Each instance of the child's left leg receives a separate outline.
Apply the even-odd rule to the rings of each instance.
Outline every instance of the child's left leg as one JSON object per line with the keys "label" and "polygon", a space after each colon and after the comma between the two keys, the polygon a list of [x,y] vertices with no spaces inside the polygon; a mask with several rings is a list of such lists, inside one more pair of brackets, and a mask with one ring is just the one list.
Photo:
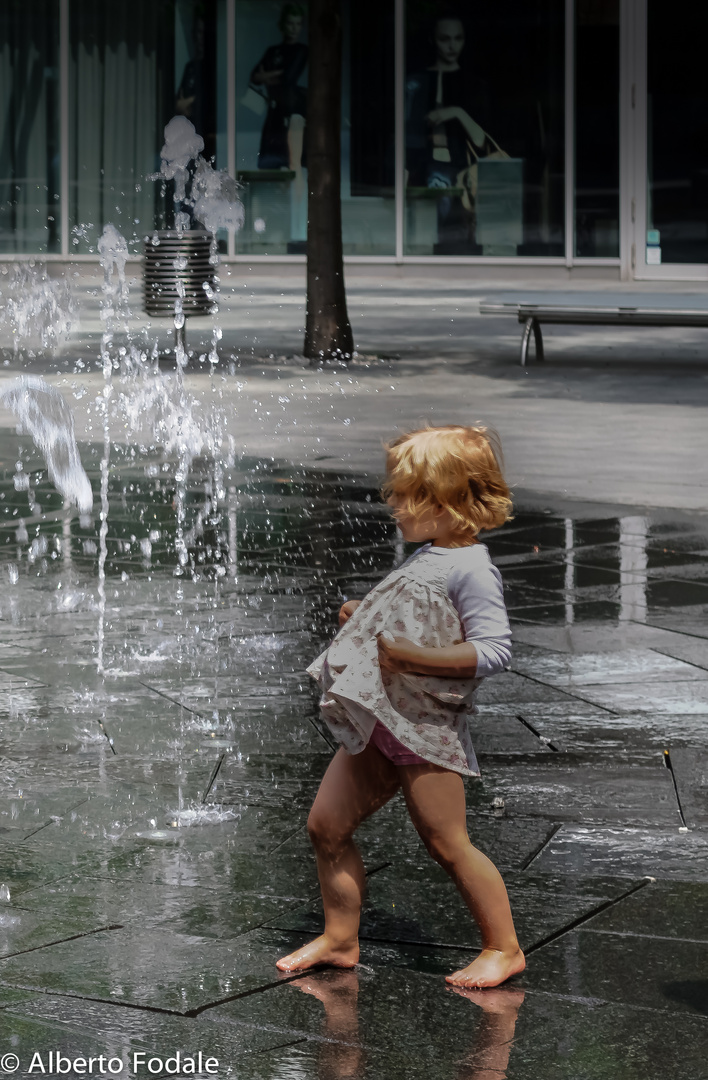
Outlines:
{"label": "child's left leg", "polygon": [[480,930],[483,947],[481,954],[467,967],[447,977],[447,982],[464,987],[490,987],[498,985],[525,968],[525,960],[517,939],[505,886],[497,869],[485,855],[471,845],[467,831],[463,780],[459,774],[432,764],[400,766],[398,771],[410,816],[429,853],[448,873],[462,895]]}

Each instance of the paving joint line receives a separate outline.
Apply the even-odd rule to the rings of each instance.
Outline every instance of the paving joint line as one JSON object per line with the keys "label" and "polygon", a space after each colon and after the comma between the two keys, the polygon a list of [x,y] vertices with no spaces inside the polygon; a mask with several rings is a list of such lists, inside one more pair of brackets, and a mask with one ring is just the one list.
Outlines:
{"label": "paving joint line", "polygon": [[20,889],[20,891],[15,891],[13,895],[23,897],[37,891],[74,877],[77,871],[72,870],[55,878],[50,878],[49,880],[33,885],[26,889]]}
{"label": "paving joint line", "polygon": [[[699,664],[695,661],[687,660],[682,657],[673,655],[673,654],[657,648],[652,648],[649,650],[655,652],[659,655],[677,660],[690,666],[694,667],[699,670],[708,672],[708,666]],[[701,639],[705,641],[707,639]]]}
{"label": "paving joint line", "polygon": [[222,752],[213,768],[205,789],[201,799],[202,806],[204,805],[209,794],[215,782],[219,772],[228,753]]}
{"label": "paving joint line", "polygon": [[50,817],[50,820],[41,825],[22,837],[21,844],[30,838],[51,825],[56,824],[64,818],[69,813],[89,801],[89,796],[68,807],[64,810],[63,814]]}
{"label": "paving joint line", "polygon": [[232,1001],[251,996],[258,993],[262,993],[301,978],[305,975],[305,970],[300,970],[289,975],[283,975],[283,977],[275,981],[237,993],[229,995],[221,999],[198,1006],[183,1013],[177,1014],[189,1018],[195,1018],[212,1009],[228,1003]]}
{"label": "paving joint line", "polygon": [[510,670],[515,674],[545,688],[557,691],[574,700],[581,701],[594,707],[599,708],[608,713],[615,716],[619,716],[623,715],[622,713],[577,694],[571,692],[555,685],[544,681],[512,667]]}
{"label": "paving joint line", "polygon": [[45,829],[55,823],[54,819],[50,819],[50,820],[40,825],[33,830],[27,834],[23,836],[21,842],[23,843],[29,839]]}
{"label": "paving joint line", "polygon": [[120,929],[124,929],[123,924],[112,924],[92,930],[72,935],[68,937],[14,952],[0,957],[0,962],[25,954],[41,950],[101,933]]}
{"label": "paving joint line", "polygon": [[306,827],[306,823],[302,823],[292,832],[277,844],[272,850],[268,852],[268,856],[272,855],[291,840],[299,832]]}
{"label": "paving joint line", "polygon": [[627,621],[639,626],[648,627],[661,630],[670,633],[675,633],[683,636],[687,636],[695,640],[703,642],[708,642],[708,637],[692,633],[688,631],[680,630],[673,627],[668,627],[655,623],[633,619]]}
{"label": "paving joint line", "polygon": [[336,750],[336,746],[335,743],[331,742],[327,736],[322,732],[315,722],[312,716],[308,716],[308,720],[314,728],[317,733],[331,750]]}
{"label": "paving joint line", "polygon": [[116,752],[112,737],[110,735],[102,720],[97,719],[97,723],[103,734],[114,756],[117,756],[117,752]]}
{"label": "paving joint line", "polygon": [[663,751],[663,761],[670,774],[677,805],[678,812],[681,819],[683,829],[688,829],[681,802],[677,780],[670,755],[670,751],[667,749]]}
{"label": "paving joint line", "polygon": [[22,689],[29,688],[33,689],[50,688],[50,684],[44,684],[30,676],[30,677],[19,675],[15,672],[9,671],[3,667],[0,667],[0,673],[6,674],[11,677],[25,682],[27,687],[22,687]]}
{"label": "paving joint line", "polygon": [[[33,986],[24,986],[20,984],[8,984],[0,981],[0,986],[13,990],[21,990],[50,997],[97,1003],[153,1013],[178,1017],[184,1017],[189,1014],[176,1010],[163,1007],[140,1004],[123,1000],[111,999],[63,991],[59,991]],[[20,1007],[22,1002],[13,1003],[12,1008]]]}
{"label": "paving joint line", "polygon": [[[303,1037],[277,1045],[252,1052],[254,1057],[257,1056],[271,1053],[275,1051],[303,1044],[311,1041],[308,1036],[303,1036]],[[358,1044],[347,1044],[350,1045],[358,1046]]]}
{"label": "paving joint line", "polygon": [[202,719],[207,719],[205,715],[184,704],[180,701],[171,697],[167,694],[160,690],[141,680],[138,680],[138,683],[152,692],[162,697],[178,707],[183,709]]}
{"label": "paving joint line", "polygon": [[525,956],[536,952],[581,926],[606,910],[620,903],[638,891],[655,882],[654,877],[646,877],[629,888],[619,896],[608,900],[575,919],[563,927],[524,949]]}
{"label": "paving joint line", "polygon": [[541,854],[563,826],[563,822],[557,822],[551,827],[546,836],[537,847],[533,850],[520,867],[520,871],[526,871],[531,865]]}
{"label": "paving joint line", "polygon": [[552,752],[557,753],[561,752],[558,747],[554,745],[551,741],[540,733],[533,724],[520,714],[516,714],[516,719],[534,735],[542,745],[547,746]]}

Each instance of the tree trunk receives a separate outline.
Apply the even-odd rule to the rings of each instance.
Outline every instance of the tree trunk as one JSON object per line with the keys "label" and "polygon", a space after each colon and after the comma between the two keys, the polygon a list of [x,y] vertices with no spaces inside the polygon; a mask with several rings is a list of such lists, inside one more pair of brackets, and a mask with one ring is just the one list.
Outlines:
{"label": "tree trunk", "polygon": [[304,355],[314,363],[347,362],[353,353],[353,338],[347,310],[343,268],[340,184],[341,71],[342,37],[341,0],[309,0],[309,66],[306,140],[308,181],[307,282],[306,319]]}

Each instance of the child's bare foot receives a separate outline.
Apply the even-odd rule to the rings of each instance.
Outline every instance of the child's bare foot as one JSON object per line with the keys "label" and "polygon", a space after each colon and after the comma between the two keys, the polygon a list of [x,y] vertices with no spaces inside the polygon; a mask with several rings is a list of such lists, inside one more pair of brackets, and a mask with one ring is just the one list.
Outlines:
{"label": "child's bare foot", "polygon": [[513,976],[523,971],[526,965],[524,955],[520,949],[510,952],[489,948],[485,948],[475,960],[468,966],[446,977],[446,982],[454,986],[470,988],[489,988],[497,986]]}
{"label": "child's bare foot", "polygon": [[336,945],[329,941],[325,935],[321,935],[301,948],[277,961],[275,966],[282,971],[290,971],[305,970],[320,965],[327,965],[342,968],[353,968],[359,961],[359,948],[358,943],[347,945]]}

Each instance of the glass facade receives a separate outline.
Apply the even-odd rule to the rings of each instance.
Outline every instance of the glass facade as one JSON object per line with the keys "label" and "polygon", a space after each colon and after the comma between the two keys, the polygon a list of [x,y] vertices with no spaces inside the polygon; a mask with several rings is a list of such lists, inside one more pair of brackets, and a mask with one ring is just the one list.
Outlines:
{"label": "glass facade", "polygon": [[[545,0],[447,5],[447,0],[342,0],[341,198],[344,254],[367,259],[548,260],[567,266],[590,259],[620,266],[628,276],[660,264],[708,265],[708,173],[702,162],[700,128],[708,97],[699,50],[708,30],[707,10],[686,0]],[[236,258],[305,256],[307,231],[308,9],[302,0],[4,0],[0,7],[0,256],[93,257],[102,227],[112,221],[125,236],[134,255],[151,229],[172,226],[171,185],[157,178],[165,124],[175,115],[188,116],[205,142],[204,155],[237,178],[247,213],[243,229],[218,237],[221,253]]]}
{"label": "glass facade", "polygon": [[0,253],[54,253],[60,249],[60,230],[59,47],[59,0],[2,0],[0,13]]}

